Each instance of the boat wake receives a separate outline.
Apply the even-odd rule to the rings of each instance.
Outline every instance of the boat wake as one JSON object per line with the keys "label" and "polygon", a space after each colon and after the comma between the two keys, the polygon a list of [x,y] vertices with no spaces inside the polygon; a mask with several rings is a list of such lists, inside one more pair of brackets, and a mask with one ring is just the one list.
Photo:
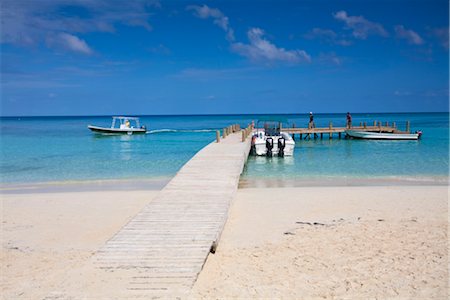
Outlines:
{"label": "boat wake", "polygon": [[209,132],[213,132],[216,130],[212,129],[197,129],[187,130],[169,129],[158,129],[154,130],[151,130],[147,131],[147,134],[167,133],[175,133],[179,132],[186,133],[200,133]]}

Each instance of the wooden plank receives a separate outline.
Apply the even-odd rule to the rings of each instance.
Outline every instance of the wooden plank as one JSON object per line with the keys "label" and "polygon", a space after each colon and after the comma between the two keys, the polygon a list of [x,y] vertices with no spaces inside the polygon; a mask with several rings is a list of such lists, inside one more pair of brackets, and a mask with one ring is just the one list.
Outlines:
{"label": "wooden plank", "polygon": [[[126,282],[124,291],[118,294],[133,297],[166,297],[176,295],[187,295],[196,279],[205,261],[212,246],[216,246],[226,220],[230,204],[237,189],[240,175],[244,167],[250,148],[251,139],[244,138],[235,126],[226,128],[222,139],[216,136],[216,140],[201,150],[189,161],[154,199],[100,249],[96,253],[93,258],[94,265],[100,270],[126,270],[125,274],[118,272],[121,282]],[[126,292],[135,291],[140,294],[131,294]]]}

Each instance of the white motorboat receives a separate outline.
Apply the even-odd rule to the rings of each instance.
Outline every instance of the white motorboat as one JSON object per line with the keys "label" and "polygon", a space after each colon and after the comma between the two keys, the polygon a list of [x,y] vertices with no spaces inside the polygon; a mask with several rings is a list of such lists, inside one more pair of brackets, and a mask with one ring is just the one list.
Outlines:
{"label": "white motorboat", "polygon": [[92,125],[88,125],[88,128],[95,133],[111,135],[112,134],[129,134],[127,135],[136,134],[145,134],[147,131],[145,126],[141,126],[139,118],[135,117],[113,116],[112,121],[111,127],[101,127]]}
{"label": "white motorboat", "polygon": [[280,131],[280,123],[277,124],[266,122],[263,129],[259,128],[255,131],[252,137],[252,149],[253,153],[259,156],[270,156],[277,155],[281,157],[288,156],[293,156],[295,146],[295,142],[291,136],[287,133]]}
{"label": "white motorboat", "polygon": [[347,130],[345,131],[347,135],[353,138],[362,139],[385,140],[418,140],[421,136],[422,132],[420,131],[419,131],[415,133],[387,133],[371,132],[363,131],[351,130]]}

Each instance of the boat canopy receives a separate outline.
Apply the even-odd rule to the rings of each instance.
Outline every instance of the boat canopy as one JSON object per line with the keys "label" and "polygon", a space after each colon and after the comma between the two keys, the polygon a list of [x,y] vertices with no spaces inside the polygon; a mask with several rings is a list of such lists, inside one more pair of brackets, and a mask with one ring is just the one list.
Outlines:
{"label": "boat canopy", "polygon": [[138,128],[140,128],[140,119],[139,117],[135,117],[119,116],[114,116],[113,115],[112,120],[113,118],[111,128],[114,128],[116,123],[116,120],[118,120],[120,124],[123,124],[127,122],[128,121],[135,121],[137,129]]}

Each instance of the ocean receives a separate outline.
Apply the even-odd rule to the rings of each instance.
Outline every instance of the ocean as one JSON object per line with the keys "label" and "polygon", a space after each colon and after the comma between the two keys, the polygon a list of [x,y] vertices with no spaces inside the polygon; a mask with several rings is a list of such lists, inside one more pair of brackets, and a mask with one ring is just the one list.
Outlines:
{"label": "ocean", "polygon": [[[264,119],[279,119],[290,126],[307,127],[308,115],[235,115],[191,116],[141,116],[141,123],[147,126],[149,133],[144,135],[102,136],[94,134],[88,130],[87,125],[110,126],[110,116],[90,117],[5,117],[0,118],[1,138],[1,186],[16,184],[56,183],[101,180],[147,180],[156,179],[169,180],[199,150],[215,139],[215,130],[237,123],[244,127],[253,120]],[[300,140],[297,134],[295,153],[293,157],[278,158],[250,157],[241,178],[244,182],[299,181],[323,180],[400,179],[415,181],[427,180],[448,182],[449,162],[449,113],[374,114],[352,114],[354,126],[364,121],[372,125],[374,120],[384,122],[395,122],[400,129],[405,127],[406,121],[411,121],[411,131],[420,130],[424,133],[420,141],[375,141],[338,139],[336,134],[331,141],[326,134],[323,139]],[[330,121],[336,127],[345,125],[345,114],[315,114],[316,127],[327,127]]]}

